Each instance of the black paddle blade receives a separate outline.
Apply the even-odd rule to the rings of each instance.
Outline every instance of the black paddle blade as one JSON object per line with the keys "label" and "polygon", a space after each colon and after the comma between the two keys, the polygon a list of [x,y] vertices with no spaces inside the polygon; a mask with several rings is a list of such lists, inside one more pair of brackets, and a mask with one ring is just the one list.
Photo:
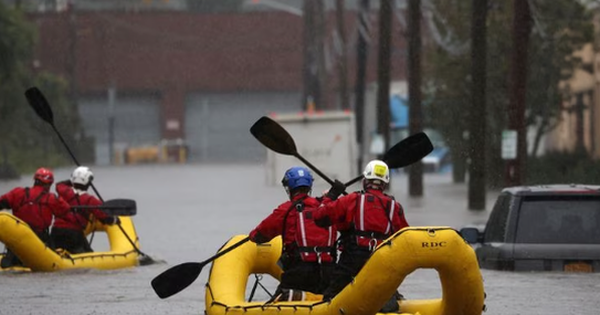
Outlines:
{"label": "black paddle blade", "polygon": [[[399,142],[387,151],[384,155],[383,160],[391,170],[392,169],[404,167],[414,163],[420,160],[429,154],[433,150],[433,146],[428,136],[424,132],[420,132],[406,138]],[[362,174],[344,184],[348,187],[362,179],[363,175]]]}
{"label": "black paddle blade", "polygon": [[113,215],[124,216],[134,216],[137,212],[137,206],[135,200],[127,199],[113,199],[107,200],[103,203],[103,209],[109,210],[107,211]]}
{"label": "black paddle blade", "polygon": [[49,104],[47,100],[40,90],[36,87],[32,87],[26,90],[25,95],[29,104],[34,110],[38,116],[48,123],[52,125],[54,124],[53,117],[53,113]]}
{"label": "black paddle blade", "polygon": [[433,151],[433,146],[428,136],[424,132],[420,132],[406,138],[395,145],[386,152],[382,160],[388,164],[389,169],[401,168],[412,164],[420,160]]}
{"label": "black paddle blade", "polygon": [[127,199],[112,199],[110,200],[106,200],[102,205],[96,206],[83,205],[81,206],[72,206],[71,209],[100,209],[104,212],[110,215],[125,216],[134,216],[137,212],[137,208],[135,200]]}
{"label": "black paddle blade", "polygon": [[188,262],[173,267],[160,274],[151,281],[151,285],[158,296],[162,299],[167,298],[183,290],[194,282],[201,272],[204,265],[203,263],[192,262]]}
{"label": "black paddle blade", "polygon": [[253,124],[253,125],[250,129],[251,134],[266,147],[278,153],[286,155],[297,155],[297,151],[295,143],[290,134],[280,125],[269,117],[263,116]]}

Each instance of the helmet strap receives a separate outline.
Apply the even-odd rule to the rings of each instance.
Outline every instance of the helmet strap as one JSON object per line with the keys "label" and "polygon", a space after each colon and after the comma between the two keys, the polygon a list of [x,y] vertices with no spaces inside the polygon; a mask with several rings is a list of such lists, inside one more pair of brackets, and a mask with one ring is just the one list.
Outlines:
{"label": "helmet strap", "polygon": [[34,182],[34,186],[41,186],[48,190],[51,187],[52,183],[48,184],[41,181],[39,179],[35,179]]}
{"label": "helmet strap", "polygon": [[89,183],[88,185],[84,185],[76,183],[74,183],[73,186],[75,189],[83,191],[87,191],[89,187]]}
{"label": "helmet strap", "polygon": [[364,179],[363,182],[363,188],[366,189],[374,189],[384,191],[387,185],[386,183],[382,181],[377,179],[373,180],[368,179]]}

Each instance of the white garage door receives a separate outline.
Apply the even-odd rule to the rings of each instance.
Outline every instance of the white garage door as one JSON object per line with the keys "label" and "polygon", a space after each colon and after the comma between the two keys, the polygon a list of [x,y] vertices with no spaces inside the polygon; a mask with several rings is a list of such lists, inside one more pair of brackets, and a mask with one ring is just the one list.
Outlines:
{"label": "white garage door", "polygon": [[[115,115],[114,126],[114,140],[115,150],[121,149],[127,146],[157,145],[160,140],[160,132],[159,99],[151,96],[143,97],[138,96],[136,97],[117,97],[114,110]],[[109,150],[109,115],[108,102],[107,98],[83,98],[79,104],[79,111],[87,137],[92,135],[95,139],[96,157],[96,164],[101,165],[106,165],[110,163]]]}
{"label": "white garage door", "polygon": [[187,96],[185,114],[185,133],[186,141],[189,147],[189,161],[228,162],[263,162],[266,158],[266,149],[250,134],[249,129],[259,118],[272,112],[297,112],[301,110],[300,100],[302,95],[298,92],[289,93],[251,93],[229,94],[191,94]]}

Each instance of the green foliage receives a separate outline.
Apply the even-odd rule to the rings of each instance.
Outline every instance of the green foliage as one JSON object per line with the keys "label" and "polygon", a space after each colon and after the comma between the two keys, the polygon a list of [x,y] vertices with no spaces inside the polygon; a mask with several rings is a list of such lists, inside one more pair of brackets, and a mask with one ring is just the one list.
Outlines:
{"label": "green foliage", "polygon": [[550,152],[543,156],[536,158],[530,158],[528,161],[526,180],[526,185],[538,185],[562,183],[565,184],[575,183],[586,184],[597,184],[600,177],[600,161],[593,161],[586,153]]}
{"label": "green foliage", "polygon": [[72,163],[64,148],[49,125],[40,119],[30,107],[24,95],[24,91],[31,86],[37,86],[43,91],[52,107],[57,127],[73,151],[77,154],[85,146],[84,142],[77,140],[86,140],[81,131],[78,114],[74,104],[67,99],[68,83],[64,80],[50,73],[33,74],[30,69],[31,55],[35,41],[35,34],[34,29],[23,17],[20,12],[10,9],[0,1],[0,58],[0,106],[0,164],[4,174],[10,174],[14,168],[19,172],[30,172],[41,166],[54,167]]}
{"label": "green foliage", "polygon": [[[581,59],[573,55],[573,51],[581,49],[584,44],[593,42],[593,27],[591,23],[592,15],[577,1],[560,1],[550,3],[546,1],[532,1],[532,15],[535,22],[529,48],[529,55],[530,65],[528,76],[527,106],[528,112],[525,123],[529,126],[536,126],[538,134],[536,139],[538,142],[542,135],[552,130],[557,126],[562,109],[562,100],[571,98],[569,89],[559,90],[559,82],[571,78],[575,69],[582,66]],[[534,143],[536,151],[539,143]]]}
{"label": "green foliage", "polygon": [[0,83],[4,82],[15,76],[16,72],[20,72],[22,66],[30,59],[35,38],[35,34],[33,26],[28,23],[23,17],[21,12],[11,9],[5,3],[0,3]]}
{"label": "green foliage", "polygon": [[[531,0],[534,22],[528,52],[527,112],[526,123],[530,126],[537,126],[540,135],[546,133],[556,126],[559,118],[561,100],[569,95],[559,89],[559,81],[571,76],[575,68],[581,63],[572,53],[592,40],[593,28],[591,15],[578,0]],[[430,44],[425,50],[424,81],[433,101],[427,109],[432,127],[441,131],[450,147],[454,163],[464,163],[468,158],[464,136],[469,127],[471,99],[471,55],[470,48],[462,50],[449,49],[470,42],[471,1],[447,0],[434,0],[436,26],[442,27],[441,35],[453,39],[445,45]],[[512,49],[512,1],[488,1],[490,9],[488,13],[487,28],[486,111],[487,177],[491,186],[501,185],[504,164],[500,157],[502,130],[507,128],[508,122],[507,111],[509,99],[510,68]]]}

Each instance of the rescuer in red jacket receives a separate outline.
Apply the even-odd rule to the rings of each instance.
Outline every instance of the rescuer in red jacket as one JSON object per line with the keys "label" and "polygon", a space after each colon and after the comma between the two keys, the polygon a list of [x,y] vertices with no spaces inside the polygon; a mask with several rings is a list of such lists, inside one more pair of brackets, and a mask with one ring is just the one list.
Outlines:
{"label": "rescuer in red jacket", "polygon": [[[92,223],[97,220],[105,224],[113,224],[118,222],[118,217],[109,216],[99,209],[78,209],[70,212],[65,216],[61,218],[56,218],[51,234],[52,239],[56,248],[61,248],[73,254],[89,252],[93,251],[84,233],[88,223]],[[93,180],[93,174],[89,168],[85,166],[80,166],[75,169],[72,174],[70,179],[56,183],[55,189],[59,196],[69,203],[72,206],[97,206],[103,203],[93,195],[86,193]]]}
{"label": "rescuer in red jacket", "polygon": [[284,271],[276,296],[286,289],[300,290],[315,293],[321,293],[328,284],[331,272],[335,262],[336,252],[335,244],[337,233],[333,227],[322,228],[317,226],[312,218],[313,211],[320,205],[321,201],[309,195],[312,189],[313,179],[308,169],[301,167],[293,167],[286,171],[282,183],[288,195],[290,200],[281,204],[250,233],[250,240],[256,243],[268,242],[275,237],[281,235],[283,240],[283,250],[281,261]]}
{"label": "rescuer in red jacket", "polygon": [[334,185],[326,195],[325,201],[329,199],[335,200],[323,203],[314,214],[314,218],[317,225],[325,227],[334,225],[341,235],[341,254],[330,285],[324,292],[324,299],[331,299],[345,287],[361,269],[377,246],[394,233],[403,228],[409,226],[405,218],[402,206],[391,196],[384,193],[389,181],[389,168],[383,161],[373,160],[368,163],[364,170],[363,191],[354,192],[342,197],[338,198],[345,188],[344,184],[336,180]]}
{"label": "rescuer in red jacket", "polygon": [[[65,216],[70,210],[70,205],[58,196],[50,192],[50,188],[54,181],[54,177],[52,171],[46,168],[39,168],[34,175],[34,185],[31,187],[18,187],[13,189],[4,195],[0,196],[0,209],[6,209],[10,208],[15,216],[28,224],[43,242],[52,247],[49,231],[54,216],[56,218]],[[0,264],[5,268],[12,265],[19,265],[21,261],[10,251],[9,250]]]}

